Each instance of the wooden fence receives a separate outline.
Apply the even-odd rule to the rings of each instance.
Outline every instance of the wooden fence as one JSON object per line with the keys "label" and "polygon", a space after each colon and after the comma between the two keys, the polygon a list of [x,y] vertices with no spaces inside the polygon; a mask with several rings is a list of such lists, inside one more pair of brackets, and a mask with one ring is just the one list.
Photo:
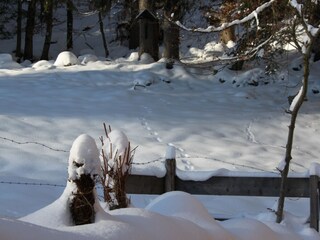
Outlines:
{"label": "wooden fence", "polygon": [[[169,191],[183,191],[191,194],[202,195],[222,195],[245,196],[252,196],[275,197],[279,196],[281,177],[233,177],[215,176],[205,181],[199,181],[183,180],[176,176],[176,163],[175,159],[168,159],[165,161],[167,172],[165,177],[159,178],[154,176],[130,175],[126,183],[126,192],[132,194],[142,194],[159,195]],[[286,194],[287,197],[293,197],[310,198],[310,226],[318,231],[319,231],[319,176],[313,175],[308,178],[289,178]]]}

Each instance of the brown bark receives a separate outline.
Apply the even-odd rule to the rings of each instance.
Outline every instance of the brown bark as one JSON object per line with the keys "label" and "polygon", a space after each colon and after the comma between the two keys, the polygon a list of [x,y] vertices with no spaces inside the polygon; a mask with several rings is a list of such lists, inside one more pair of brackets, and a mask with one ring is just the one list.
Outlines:
{"label": "brown bark", "polygon": [[147,9],[152,12],[154,11],[154,0],[139,0],[139,11],[142,12],[142,11]]}
{"label": "brown bark", "polygon": [[303,81],[302,92],[298,100],[291,113],[291,119],[289,127],[288,135],[287,140],[285,158],[285,166],[281,173],[281,182],[278,206],[276,214],[277,217],[276,222],[279,223],[283,220],[284,203],[287,189],[287,179],[289,171],[289,168],[292,157],[291,152],[292,152],[294,132],[297,117],[300,109],[306,97],[308,86],[309,70],[310,72],[309,66],[309,62],[311,55],[311,51],[313,42],[312,38],[311,41],[307,48],[306,52],[303,55],[304,73],[303,77]]}

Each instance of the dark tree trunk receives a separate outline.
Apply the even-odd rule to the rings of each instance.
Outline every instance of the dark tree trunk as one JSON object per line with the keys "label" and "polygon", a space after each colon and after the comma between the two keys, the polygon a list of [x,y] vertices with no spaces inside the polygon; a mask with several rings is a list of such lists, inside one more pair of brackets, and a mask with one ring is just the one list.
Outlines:
{"label": "dark tree trunk", "polygon": [[15,54],[18,62],[22,61],[21,60],[22,54],[21,46],[22,38],[21,30],[22,32],[22,1],[20,0],[18,0],[17,7],[17,28],[16,37],[17,35],[16,42],[16,52]]}
{"label": "dark tree trunk", "polygon": [[73,221],[75,225],[80,225],[93,223],[95,220],[95,212],[94,207],[95,201],[94,188],[95,184],[90,174],[82,174],[79,179],[74,180],[74,181],[78,189],[74,192],[70,202],[70,210]]}
{"label": "dark tree trunk", "polygon": [[166,18],[165,17],[163,24],[163,42],[164,46],[163,55],[164,58],[169,59],[179,60],[179,49],[180,41],[179,36],[180,34],[179,27],[170,21]]}
{"label": "dark tree trunk", "polygon": [[24,59],[33,60],[33,39],[35,23],[36,4],[36,0],[32,0],[28,2],[27,22],[26,28],[25,39],[24,55]]}
{"label": "dark tree trunk", "polygon": [[99,22],[100,30],[102,38],[104,48],[105,52],[105,57],[107,58],[109,54],[109,53],[106,40],[104,29],[103,19],[101,11],[100,10],[98,15],[99,17]]}
{"label": "dark tree trunk", "polygon": [[44,14],[46,25],[46,32],[44,44],[42,52],[41,59],[46,60],[50,59],[49,58],[49,51],[51,43],[52,32],[53,14],[53,0],[46,0],[45,3],[45,10]]}
{"label": "dark tree trunk", "polygon": [[131,9],[130,14],[131,14],[130,19],[129,39],[129,49],[135,49],[139,47],[139,25],[135,20],[139,13],[139,8],[138,1],[131,1],[130,8]]}
{"label": "dark tree trunk", "polygon": [[[317,3],[313,6],[311,15],[312,14],[310,23],[315,26],[318,26],[320,22],[320,3]],[[318,36],[315,40],[315,42],[312,51],[314,54],[313,61],[315,62],[320,60],[320,37]]]}
{"label": "dark tree trunk", "polygon": [[179,60],[179,52],[180,38],[180,34],[179,27],[175,24],[173,22],[181,19],[181,9],[179,1],[171,0],[167,0],[164,9],[163,33],[163,38],[164,48],[163,57],[169,59]]}
{"label": "dark tree trunk", "polygon": [[69,50],[73,48],[73,1],[71,0],[67,0],[67,49]]}
{"label": "dark tree trunk", "polygon": [[[230,41],[234,41],[236,40],[234,27],[230,27],[228,28],[227,28],[221,31],[220,36],[220,41],[225,44],[226,44]],[[225,21],[221,22],[224,23],[229,22],[225,20]]]}
{"label": "dark tree trunk", "polygon": [[[231,19],[231,17],[226,14],[226,11],[229,11],[227,10],[234,7],[234,5],[235,1],[228,0],[224,0],[222,3],[220,10],[221,11],[219,16],[220,24],[228,23]],[[235,29],[234,27],[230,27],[225,29],[220,32],[220,41],[225,44],[226,44],[230,41],[234,41],[236,40],[235,33]]]}

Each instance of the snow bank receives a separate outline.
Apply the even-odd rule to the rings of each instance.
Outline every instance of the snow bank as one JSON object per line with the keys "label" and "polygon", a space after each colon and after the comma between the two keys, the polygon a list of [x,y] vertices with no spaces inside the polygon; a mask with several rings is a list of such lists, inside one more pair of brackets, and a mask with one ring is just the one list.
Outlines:
{"label": "snow bank", "polygon": [[313,163],[311,163],[309,173],[310,176],[314,175],[320,177],[320,164],[315,162]]}
{"label": "snow bank", "polygon": [[76,234],[70,233],[63,231],[55,230],[18,220],[2,218],[0,218],[0,224],[1,240],[33,240],[37,239],[56,240],[60,239],[77,240],[83,240],[87,239],[85,236],[81,236]]}
{"label": "snow bank", "polygon": [[[17,221],[9,221],[5,219],[0,219],[1,236],[8,236],[4,239],[31,239],[33,238],[26,238],[21,232],[19,227],[22,226],[25,235],[34,237],[33,239],[43,239],[37,237],[49,235],[44,238],[49,240],[58,239],[84,239],[98,239],[121,240],[125,239],[138,240],[174,240],[178,239],[191,240],[256,240],[257,236],[261,240],[320,240],[320,235],[313,230],[308,228],[300,228],[298,232],[291,230],[285,226],[271,222],[264,222],[253,219],[236,219],[219,222],[213,219],[202,204],[192,195],[182,192],[169,192],[158,197],[149,204],[146,209],[136,208],[130,208],[115,210],[108,212],[104,212],[100,207],[97,213],[96,223],[77,226],[70,226],[63,219],[67,218],[65,207],[65,197],[69,194],[70,188],[67,186],[64,194],[55,202],[47,207]],[[17,232],[12,229],[19,228]]]}

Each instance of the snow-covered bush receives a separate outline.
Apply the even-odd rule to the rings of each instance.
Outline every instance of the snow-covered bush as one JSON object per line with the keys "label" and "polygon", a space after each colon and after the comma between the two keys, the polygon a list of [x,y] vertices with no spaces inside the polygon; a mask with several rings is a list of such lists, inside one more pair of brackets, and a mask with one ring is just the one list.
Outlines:
{"label": "snow-covered bush", "polygon": [[100,168],[99,151],[97,147],[94,139],[88,135],[82,134],[75,140],[70,151],[68,171],[69,178],[69,182],[75,185],[74,188],[75,189],[72,193],[69,198],[69,206],[72,219],[75,225],[77,225],[93,223],[95,218],[94,204],[98,201],[95,191],[95,178],[99,173]]}
{"label": "snow-covered bush", "polygon": [[102,168],[102,174],[101,179],[104,189],[104,199],[108,204],[110,209],[123,208],[127,207],[129,203],[129,200],[126,195],[125,186],[125,182],[128,175],[131,169],[131,165],[133,160],[133,155],[134,150],[131,151],[130,143],[126,135],[122,131],[118,130],[111,130],[110,126],[108,131],[105,126],[106,140],[101,137],[102,147],[102,154],[101,158]]}
{"label": "snow-covered bush", "polygon": [[65,52],[61,52],[57,57],[56,61],[54,62],[54,66],[60,67],[64,67],[68,66],[77,65],[79,62],[77,57],[72,52],[68,51],[63,51]]}

